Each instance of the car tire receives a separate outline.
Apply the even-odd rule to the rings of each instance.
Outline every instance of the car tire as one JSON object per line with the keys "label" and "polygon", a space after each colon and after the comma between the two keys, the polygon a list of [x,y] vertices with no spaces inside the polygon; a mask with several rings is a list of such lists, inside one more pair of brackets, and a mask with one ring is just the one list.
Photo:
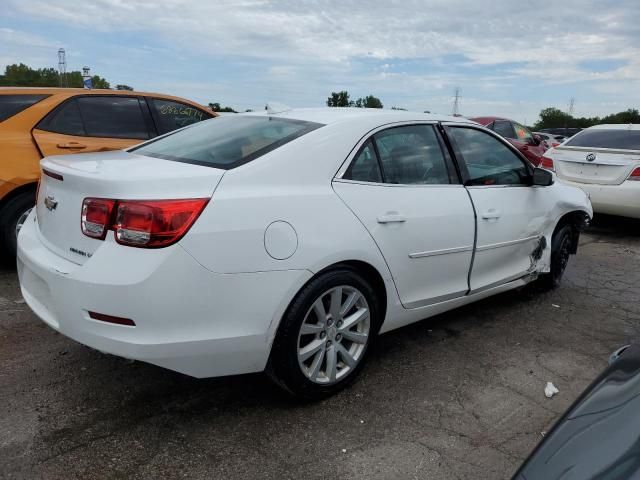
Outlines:
{"label": "car tire", "polygon": [[24,214],[29,212],[33,208],[35,201],[35,192],[27,192],[18,195],[8,201],[0,211],[0,242],[7,257],[11,259],[15,258],[17,249],[17,227],[19,222],[24,220]]}
{"label": "car tire", "polygon": [[543,275],[539,278],[539,285],[545,289],[551,290],[556,289],[560,286],[571,252],[571,246],[574,240],[576,233],[571,225],[565,224],[556,231],[552,237],[551,256],[551,261],[550,272]]}
{"label": "car tire", "polygon": [[267,372],[276,383],[297,398],[305,400],[318,400],[336,393],[351,383],[358,375],[364,366],[368,352],[381,324],[380,305],[375,290],[357,271],[348,267],[342,267],[322,273],[308,283],[294,298],[281,321],[272,349]]}

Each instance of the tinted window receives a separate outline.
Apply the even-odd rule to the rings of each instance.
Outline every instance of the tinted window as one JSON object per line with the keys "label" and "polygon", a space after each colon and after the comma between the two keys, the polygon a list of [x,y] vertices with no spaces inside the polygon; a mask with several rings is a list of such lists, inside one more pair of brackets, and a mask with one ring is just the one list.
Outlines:
{"label": "tinted window", "polygon": [[213,116],[203,111],[192,106],[173,101],[160,99],[149,99],[153,109],[154,117],[159,133],[162,134],[205,120]]}
{"label": "tinted window", "polygon": [[382,178],[376,154],[371,140],[368,140],[361,149],[345,174],[344,178],[358,181],[382,183]]}
{"label": "tinted window", "polygon": [[594,129],[592,130],[586,130],[572,137],[565,145],[570,146],[596,148],[625,149],[628,150],[640,150],[640,130],[614,129]]}
{"label": "tinted window", "polygon": [[226,169],[232,168],[255,159],[297,138],[322,126],[322,124],[281,118],[262,116],[239,116],[222,117],[210,122],[202,122],[131,150],[142,155]]}
{"label": "tinted window", "polygon": [[515,138],[515,134],[512,126],[510,122],[504,121],[496,121],[492,128],[498,134],[505,138]]}
{"label": "tinted window", "polygon": [[75,99],[72,99],[59,106],[44,119],[36,128],[44,130],[63,134],[81,136],[86,135],[79,108]]}
{"label": "tinted window", "polygon": [[451,127],[446,130],[454,141],[467,167],[472,185],[506,185],[529,184],[530,174],[524,162],[508,147],[499,140],[491,135],[482,131],[469,128]]}
{"label": "tinted window", "polygon": [[531,144],[535,143],[532,133],[525,127],[519,124],[515,123],[513,124],[516,134],[515,138],[520,141],[526,143]]}
{"label": "tinted window", "polygon": [[33,105],[39,101],[47,97],[49,95],[0,95],[0,122],[3,121]]}
{"label": "tinted window", "polygon": [[434,128],[429,125],[415,125],[411,126],[390,128],[374,135],[375,142],[380,156],[385,182],[399,184],[449,184],[449,171],[436,134]]}
{"label": "tinted window", "polygon": [[138,98],[134,97],[102,96],[77,97],[78,104],[87,136],[116,138],[149,139],[149,133]]}

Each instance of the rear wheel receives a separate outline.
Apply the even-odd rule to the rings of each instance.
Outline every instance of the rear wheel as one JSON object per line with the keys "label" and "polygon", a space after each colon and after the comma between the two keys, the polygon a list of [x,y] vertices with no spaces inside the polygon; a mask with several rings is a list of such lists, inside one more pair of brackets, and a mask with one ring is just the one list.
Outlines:
{"label": "rear wheel", "polygon": [[380,322],[378,302],[373,288],[354,270],[346,268],[326,272],[310,282],[294,299],[283,319],[274,343],[268,369],[271,376],[277,383],[295,396],[306,399],[319,399],[337,392],[353,381],[363,367],[371,343],[379,327]]}
{"label": "rear wheel", "polygon": [[547,289],[555,289],[559,287],[571,253],[572,246],[576,233],[571,225],[566,224],[555,232],[552,239],[551,262],[550,272],[540,277],[540,285]]}
{"label": "rear wheel", "polygon": [[8,201],[0,211],[0,241],[8,257],[15,258],[17,247],[17,238],[19,231],[35,203],[35,196],[34,192],[27,192],[16,196]]}

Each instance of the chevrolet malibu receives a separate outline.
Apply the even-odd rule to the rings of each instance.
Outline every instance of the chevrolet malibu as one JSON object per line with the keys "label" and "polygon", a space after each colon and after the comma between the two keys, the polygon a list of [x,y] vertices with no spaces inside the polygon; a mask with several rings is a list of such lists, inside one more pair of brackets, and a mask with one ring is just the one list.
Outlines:
{"label": "chevrolet malibu", "polygon": [[580,228],[593,215],[590,203],[583,190],[554,182],[554,173],[533,167],[511,144],[486,128],[464,119],[397,111],[334,109],[270,109],[261,114],[238,115],[202,122],[125,151],[50,157],[41,160],[42,176],[36,206],[19,233],[18,269],[23,297],[34,312],[50,327],[81,343],[114,355],[141,360],[197,377],[267,371],[280,386],[301,398],[320,398],[342,389],[359,374],[376,335],[534,281],[551,288],[558,287],[570,255],[576,253]]}

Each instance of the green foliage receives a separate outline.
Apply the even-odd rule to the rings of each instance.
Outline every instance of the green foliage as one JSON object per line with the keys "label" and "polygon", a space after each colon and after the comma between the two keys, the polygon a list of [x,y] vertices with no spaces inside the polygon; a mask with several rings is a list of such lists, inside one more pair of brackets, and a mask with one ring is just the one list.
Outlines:
{"label": "green foliage", "polygon": [[393,110],[407,111],[407,109],[406,108],[393,106],[390,108]]}
{"label": "green foliage", "polygon": [[382,102],[376,97],[372,95],[367,95],[369,96],[359,98],[351,102],[349,93],[346,91],[341,91],[339,92],[332,92],[330,97],[327,100],[327,106],[332,107],[345,107],[368,108],[383,108]]}
{"label": "green foliage", "polygon": [[[4,75],[0,75],[0,86],[37,87],[58,87],[60,84],[59,72],[53,68],[46,68],[34,69],[22,63],[21,64],[6,65]],[[82,73],[79,71],[66,72],[66,82],[68,87],[79,88],[83,87]],[[93,88],[102,89],[109,89],[110,85],[107,80],[95,74],[92,78]]]}
{"label": "green foliage", "polygon": [[615,124],[640,123],[640,112],[636,109],[631,109],[602,117],[575,117],[556,108],[551,107],[544,109],[540,112],[540,120],[533,126],[534,130],[538,130],[546,128],[586,128],[600,124]]}
{"label": "green foliage", "polygon": [[227,106],[222,108],[220,103],[214,102],[216,103],[209,103],[209,106],[213,112],[225,112],[238,113],[232,108]]}
{"label": "green foliage", "polygon": [[328,97],[327,102],[327,106],[332,107],[348,107],[352,105],[349,99],[349,93],[346,91],[342,91],[338,92],[332,92],[330,97]]}
{"label": "green foliage", "polygon": [[116,90],[128,91],[132,91],[134,90],[133,87],[131,87],[127,85],[122,84],[118,84],[117,86],[116,84]]}

